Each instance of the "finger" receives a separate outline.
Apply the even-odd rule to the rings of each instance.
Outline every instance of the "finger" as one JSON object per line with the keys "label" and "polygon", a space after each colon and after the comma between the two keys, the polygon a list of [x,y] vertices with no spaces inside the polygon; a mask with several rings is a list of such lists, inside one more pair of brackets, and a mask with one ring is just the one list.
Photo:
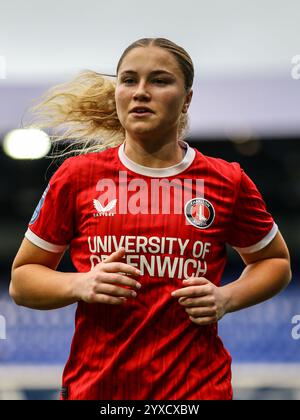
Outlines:
{"label": "finger", "polygon": [[210,282],[209,280],[203,277],[191,277],[183,280],[183,284],[187,286],[192,285],[202,285],[209,284]]}
{"label": "finger", "polygon": [[178,303],[185,307],[209,307],[214,305],[215,301],[214,297],[212,296],[203,296],[205,297],[189,298],[183,297],[179,298]]}
{"label": "finger", "polygon": [[120,262],[111,262],[101,266],[103,270],[104,271],[108,273],[109,272],[113,272],[117,273],[118,272],[125,273],[133,275],[140,275],[141,273],[142,272],[138,269],[128,264]]}
{"label": "finger", "polygon": [[118,273],[105,273],[105,279],[103,279],[99,278],[99,284],[106,284],[104,283],[112,284],[117,285],[115,284],[120,284],[126,286],[132,287],[136,289],[140,289],[141,288],[141,284],[134,279],[128,276],[123,275]]}
{"label": "finger", "polygon": [[104,294],[97,294],[94,296],[93,303],[101,303],[115,305],[119,305],[125,303],[127,300],[127,298],[123,297],[115,297]]}
{"label": "finger", "polygon": [[200,318],[207,317],[212,317],[216,316],[216,308],[200,308],[196,307],[198,308],[186,308],[185,310],[187,314],[195,318],[202,317]]}
{"label": "finger", "polygon": [[200,326],[204,326],[214,324],[217,322],[214,317],[207,317],[199,318],[195,318],[191,316],[189,316],[189,319],[196,324]]}
{"label": "finger", "polygon": [[117,261],[121,261],[126,252],[124,247],[120,247],[119,249],[111,254],[103,261],[104,263]]}
{"label": "finger", "polygon": [[121,287],[110,284],[104,283],[100,283],[95,289],[95,293],[98,294],[103,294],[116,297],[134,298],[138,295],[135,291]]}
{"label": "finger", "polygon": [[181,297],[196,297],[205,296],[210,294],[211,290],[209,285],[199,285],[197,286],[191,286],[179,289],[176,290],[171,293],[171,296],[178,298]]}

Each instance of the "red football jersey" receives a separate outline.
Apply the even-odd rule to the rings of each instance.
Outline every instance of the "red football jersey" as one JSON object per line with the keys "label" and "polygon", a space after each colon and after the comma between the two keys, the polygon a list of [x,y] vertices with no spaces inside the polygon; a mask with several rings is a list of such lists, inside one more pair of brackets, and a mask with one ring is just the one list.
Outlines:
{"label": "red football jersey", "polygon": [[179,164],[166,168],[147,168],[132,161],[124,154],[124,144],[104,151],[68,158],[54,174],[30,222],[25,236],[36,245],[51,252],[61,252],[69,246],[71,258],[78,272],[87,272],[121,246],[126,248],[125,262],[139,268],[142,273],[137,279],[143,284],[137,296],[120,305],[78,303],[74,334],[69,358],[63,373],[63,386],[70,399],[138,399],[151,400],[232,399],[231,358],[218,336],[217,324],[202,327],[193,323],[177,300],[170,295],[172,291],[183,287],[182,280],[194,276],[204,277],[219,286],[226,261],[226,243],[244,252],[254,252],[266,246],[276,235],[277,227],[255,185],[237,164],[205,156],[184,142],[180,142],[187,153]]}

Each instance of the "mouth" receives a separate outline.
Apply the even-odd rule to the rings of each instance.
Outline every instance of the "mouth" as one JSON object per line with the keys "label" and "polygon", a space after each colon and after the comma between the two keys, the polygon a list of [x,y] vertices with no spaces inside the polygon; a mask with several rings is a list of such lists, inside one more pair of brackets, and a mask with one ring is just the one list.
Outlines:
{"label": "mouth", "polygon": [[130,112],[130,114],[133,114],[135,116],[147,116],[155,113],[149,108],[145,107],[134,107]]}

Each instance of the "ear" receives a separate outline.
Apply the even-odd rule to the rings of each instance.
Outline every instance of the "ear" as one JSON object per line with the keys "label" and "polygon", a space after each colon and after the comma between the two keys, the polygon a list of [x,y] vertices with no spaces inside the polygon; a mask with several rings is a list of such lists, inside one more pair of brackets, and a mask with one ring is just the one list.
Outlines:
{"label": "ear", "polygon": [[187,113],[192,99],[193,94],[193,90],[192,89],[187,93],[184,104],[182,111],[183,114]]}

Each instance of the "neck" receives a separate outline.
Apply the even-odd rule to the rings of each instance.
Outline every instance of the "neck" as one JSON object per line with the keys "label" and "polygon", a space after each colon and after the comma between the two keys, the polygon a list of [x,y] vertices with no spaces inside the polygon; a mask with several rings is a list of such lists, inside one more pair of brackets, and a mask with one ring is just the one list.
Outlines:
{"label": "neck", "polygon": [[180,145],[176,137],[168,141],[163,141],[160,139],[159,141],[135,139],[125,136],[124,152],[129,159],[138,164],[144,166],[154,168],[164,168],[176,165],[181,162],[184,156],[185,152]]}

